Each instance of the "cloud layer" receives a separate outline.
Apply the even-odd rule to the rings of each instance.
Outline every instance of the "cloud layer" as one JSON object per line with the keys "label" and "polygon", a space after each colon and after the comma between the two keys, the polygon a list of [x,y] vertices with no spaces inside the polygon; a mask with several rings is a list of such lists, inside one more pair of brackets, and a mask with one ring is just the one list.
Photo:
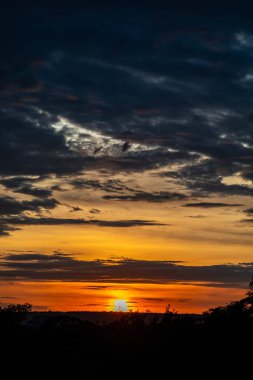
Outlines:
{"label": "cloud layer", "polygon": [[251,277],[253,267],[253,263],[230,264],[202,266],[190,266],[178,261],[159,261],[137,260],[125,258],[113,258],[106,260],[95,260],[91,261],[79,260],[70,255],[59,253],[50,254],[28,253],[19,253],[15,254],[6,254],[1,257],[0,265],[1,269],[0,274],[0,278],[7,280],[17,280],[64,281],[99,282],[144,283],[159,283],[163,284],[176,282],[201,283],[205,282],[209,286],[229,286],[240,287],[249,281]]}
{"label": "cloud layer", "polygon": [[[62,191],[89,192],[96,190],[101,201],[144,202],[155,203],[176,202],[187,207],[209,208],[238,207],[253,195],[253,129],[252,98],[253,74],[252,67],[253,27],[247,12],[230,8],[229,14],[226,9],[211,7],[211,12],[204,12],[200,6],[191,9],[185,4],[183,10],[173,1],[162,13],[149,9],[135,10],[128,8],[122,14],[109,9],[102,12],[77,5],[64,4],[60,13],[52,6],[35,4],[28,9],[17,6],[16,13],[7,4],[3,7],[0,30],[6,39],[1,47],[2,57],[0,64],[0,181],[2,194],[0,198],[0,236],[6,236],[21,225],[66,224],[94,224],[98,226],[123,227],[160,224],[153,217],[143,220],[134,217],[128,220],[98,220],[88,221],[81,219],[57,218],[47,214],[62,206],[58,192]],[[240,197],[240,201],[218,201],[216,197]],[[138,175],[143,187],[130,182]],[[83,211],[78,205],[71,205],[71,211]],[[147,180],[147,175],[153,176],[152,187]]]}
{"label": "cloud layer", "polygon": [[76,173],[82,169],[99,168],[136,171],[163,166],[171,162],[190,161],[205,156],[211,160],[202,167],[214,166],[218,178],[225,166],[230,173],[241,172],[244,178],[252,179],[252,116],[251,112],[252,68],[252,26],[246,14],[231,11],[224,20],[221,10],[215,17],[203,14],[200,8],[194,14],[186,10],[179,17],[177,4],[171,4],[170,9],[162,14],[148,11],[136,12],[126,11],[123,16],[109,10],[102,13],[73,6],[64,8],[57,17],[49,6],[33,6],[29,11],[20,9],[15,15],[7,8],[1,24],[2,34],[8,28],[1,65],[2,99],[3,103],[1,119],[1,174],[15,174]]}

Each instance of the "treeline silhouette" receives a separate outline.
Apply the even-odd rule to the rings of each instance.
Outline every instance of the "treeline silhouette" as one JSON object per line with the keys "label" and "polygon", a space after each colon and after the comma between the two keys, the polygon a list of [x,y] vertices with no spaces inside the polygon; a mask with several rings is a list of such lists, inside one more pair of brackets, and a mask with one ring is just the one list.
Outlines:
{"label": "treeline silhouette", "polygon": [[225,379],[239,371],[240,378],[251,372],[252,364],[253,318],[253,289],[251,289],[244,298],[224,306],[211,309],[205,312],[201,316],[191,315],[181,315],[167,309],[163,317],[142,313],[123,313],[119,319],[107,324],[99,324],[81,320],[64,314],[46,318],[44,322],[38,326],[29,326],[24,323],[32,309],[30,304],[9,305],[0,309],[0,331],[2,351],[1,360],[1,369],[11,371],[11,375],[18,376],[23,373],[34,378],[36,375],[59,378],[68,376],[74,379],[78,376],[89,379],[111,378],[152,377],[162,376],[168,378],[175,374],[180,378],[185,375],[199,377],[223,377],[222,371],[226,371]]}

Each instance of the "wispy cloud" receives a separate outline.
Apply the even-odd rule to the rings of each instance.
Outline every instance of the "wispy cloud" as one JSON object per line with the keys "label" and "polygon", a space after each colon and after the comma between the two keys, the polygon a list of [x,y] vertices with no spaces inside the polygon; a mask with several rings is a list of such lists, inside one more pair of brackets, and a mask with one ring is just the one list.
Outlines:
{"label": "wispy cloud", "polygon": [[183,200],[187,198],[186,194],[181,193],[164,191],[151,193],[142,191],[137,191],[133,194],[117,195],[109,195],[103,196],[103,198],[109,200],[126,201],[137,202],[141,201],[152,202],[163,202],[174,201]]}
{"label": "wispy cloud", "polygon": [[217,208],[234,207],[238,207],[243,205],[241,204],[226,203],[218,202],[199,202],[195,203],[190,203],[184,204],[184,207],[193,208]]}

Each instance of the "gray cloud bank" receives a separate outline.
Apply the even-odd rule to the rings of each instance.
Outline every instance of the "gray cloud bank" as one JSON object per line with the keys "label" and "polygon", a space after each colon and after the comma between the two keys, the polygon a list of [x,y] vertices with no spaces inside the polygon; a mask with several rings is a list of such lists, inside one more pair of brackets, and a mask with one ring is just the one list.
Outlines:
{"label": "gray cloud bank", "polygon": [[175,282],[201,284],[205,286],[205,281],[208,286],[223,287],[242,287],[250,280],[253,269],[253,263],[226,264],[199,266],[187,265],[178,261],[159,261],[137,260],[125,258],[114,258],[106,260],[97,260],[88,261],[74,258],[73,256],[61,253],[48,254],[32,253],[18,253],[16,254],[7,254],[1,256],[0,265],[1,269],[0,276],[3,280],[22,280],[55,281],[106,282],[135,283],[156,283],[167,284]]}

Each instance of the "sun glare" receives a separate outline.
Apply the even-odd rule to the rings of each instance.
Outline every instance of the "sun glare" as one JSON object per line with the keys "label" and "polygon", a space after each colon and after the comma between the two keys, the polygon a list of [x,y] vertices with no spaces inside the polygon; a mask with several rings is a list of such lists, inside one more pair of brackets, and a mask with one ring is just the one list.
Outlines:
{"label": "sun glare", "polygon": [[114,311],[117,312],[126,312],[128,308],[127,306],[127,302],[125,300],[119,299],[114,301]]}

